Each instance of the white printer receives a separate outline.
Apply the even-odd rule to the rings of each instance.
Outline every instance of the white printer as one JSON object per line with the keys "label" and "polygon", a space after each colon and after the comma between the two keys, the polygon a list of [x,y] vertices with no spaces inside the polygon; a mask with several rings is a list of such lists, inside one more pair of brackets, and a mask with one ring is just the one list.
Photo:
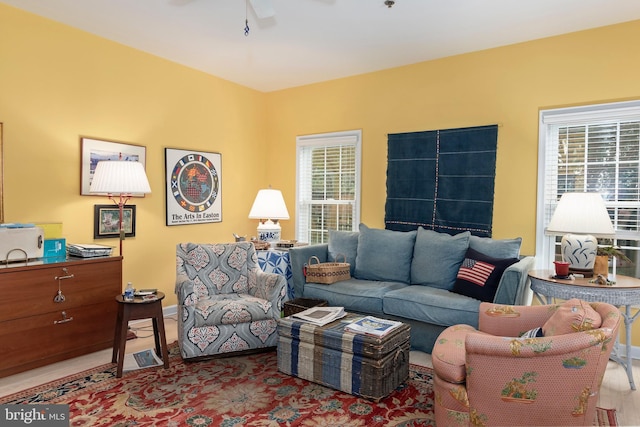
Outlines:
{"label": "white printer", "polygon": [[0,263],[4,263],[12,261],[24,261],[43,257],[44,251],[44,230],[31,224],[27,224],[7,223],[8,224],[0,224]]}

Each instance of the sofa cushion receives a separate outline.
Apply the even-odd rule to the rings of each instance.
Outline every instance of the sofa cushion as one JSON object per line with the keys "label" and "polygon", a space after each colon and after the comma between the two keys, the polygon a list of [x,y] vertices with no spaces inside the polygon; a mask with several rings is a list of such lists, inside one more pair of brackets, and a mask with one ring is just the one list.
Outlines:
{"label": "sofa cushion", "polygon": [[512,239],[495,239],[484,237],[480,237],[471,235],[469,241],[469,247],[488,256],[501,259],[508,258],[519,258],[522,239],[520,237]]}
{"label": "sofa cushion", "polygon": [[496,293],[499,283],[506,268],[519,261],[517,258],[512,258],[500,259],[491,257],[470,248],[467,251],[465,258],[458,272],[453,291],[454,292],[487,302],[492,302]]}
{"label": "sofa cushion", "polygon": [[459,268],[463,261],[469,244],[470,233],[467,231],[453,236],[445,233],[441,233],[418,227],[411,265],[411,284],[425,285],[448,290],[453,289]]}
{"label": "sofa cushion", "polygon": [[572,333],[599,328],[602,322],[601,315],[586,302],[582,300],[574,298],[564,302],[557,309],[545,323],[541,328],[545,337]]}
{"label": "sofa cushion", "polygon": [[342,262],[342,255],[346,256],[346,262],[350,264],[350,275],[354,277],[358,242],[358,232],[339,231],[335,230],[329,230],[328,255],[329,261],[333,262],[339,257],[339,262]]}
{"label": "sofa cushion", "polygon": [[365,313],[376,315],[383,315],[383,297],[387,292],[410,286],[409,285],[397,282],[393,282],[362,280],[352,278],[348,280],[337,282],[331,285],[327,285],[311,283],[305,284],[305,290],[304,297],[326,300],[329,306],[339,306],[344,307],[346,311]]}
{"label": "sofa cushion", "polygon": [[414,247],[416,231],[404,232],[380,229],[371,229],[364,224],[360,224],[354,277],[358,279],[387,281],[409,283],[410,279],[410,269]]}
{"label": "sofa cushion", "polygon": [[448,327],[457,324],[467,324],[477,328],[478,324],[480,301],[445,290],[428,286],[409,286],[391,291],[385,294],[383,298],[383,309],[385,314],[411,319],[436,325]]}

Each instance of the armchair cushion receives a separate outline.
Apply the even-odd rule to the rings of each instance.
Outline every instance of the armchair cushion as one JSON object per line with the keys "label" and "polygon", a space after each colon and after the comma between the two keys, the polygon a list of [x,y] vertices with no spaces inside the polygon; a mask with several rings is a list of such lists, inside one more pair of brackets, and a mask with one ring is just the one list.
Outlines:
{"label": "armchair cushion", "polygon": [[272,303],[261,298],[253,297],[247,294],[226,294],[222,295],[216,295],[201,299],[196,305],[196,310],[195,327],[222,325],[233,325],[255,321],[275,318],[272,308]]}
{"label": "armchair cushion", "polygon": [[575,298],[564,302],[560,305],[542,327],[542,331],[544,336],[560,335],[595,329],[599,328],[602,322],[601,316],[587,303],[581,300]]}

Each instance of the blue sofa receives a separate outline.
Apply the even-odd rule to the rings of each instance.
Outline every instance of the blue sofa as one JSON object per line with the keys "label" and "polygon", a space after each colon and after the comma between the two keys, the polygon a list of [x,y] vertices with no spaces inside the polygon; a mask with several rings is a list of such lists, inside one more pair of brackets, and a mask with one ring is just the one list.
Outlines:
{"label": "blue sofa", "polygon": [[[528,305],[532,299],[527,272],[533,268],[534,257],[520,257],[521,238],[500,240],[473,236],[468,232],[451,235],[423,229],[408,232],[374,229],[361,224],[358,232],[330,231],[329,243],[292,248],[289,253],[293,276],[294,296],[327,300],[330,306],[342,306],[348,311],[403,321],[411,325],[411,345],[413,349],[430,353],[439,334],[449,326],[463,323],[477,327],[479,305],[484,301],[509,305]],[[351,279],[330,284],[306,283],[304,269],[313,255],[322,262],[333,261],[344,256],[350,264]]]}

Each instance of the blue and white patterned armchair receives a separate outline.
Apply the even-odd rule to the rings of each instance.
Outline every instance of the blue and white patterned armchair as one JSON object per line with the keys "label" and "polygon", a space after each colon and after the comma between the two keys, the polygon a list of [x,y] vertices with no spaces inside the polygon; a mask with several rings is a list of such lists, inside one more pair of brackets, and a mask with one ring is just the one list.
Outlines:
{"label": "blue and white patterned armchair", "polygon": [[277,326],[286,294],[286,279],[281,275],[260,271],[255,248],[249,241],[223,244],[206,244],[184,243],[178,244],[176,250],[177,273],[175,290],[178,300],[178,339],[182,357],[190,358],[233,353],[277,346]]}

